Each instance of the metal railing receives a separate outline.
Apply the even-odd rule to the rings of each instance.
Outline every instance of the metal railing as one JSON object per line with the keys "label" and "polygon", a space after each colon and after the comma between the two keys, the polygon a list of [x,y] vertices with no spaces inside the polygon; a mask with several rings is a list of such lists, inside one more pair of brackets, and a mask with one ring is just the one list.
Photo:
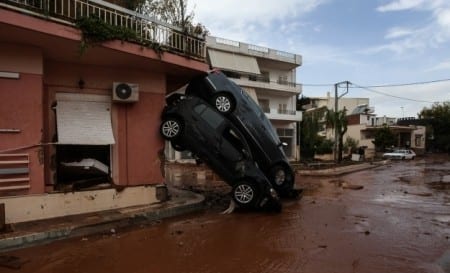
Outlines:
{"label": "metal railing", "polygon": [[278,109],[277,112],[278,114],[291,115],[296,115],[296,110],[279,109]]}
{"label": "metal railing", "polygon": [[99,18],[107,24],[114,26],[126,28],[135,32],[140,42],[144,44],[158,44],[168,51],[179,53],[187,56],[204,60],[206,55],[206,44],[204,38],[185,33],[182,29],[157,20],[155,19],[101,0],[3,0],[0,6],[26,12],[43,17],[47,19],[67,24],[74,25],[75,20],[85,17],[95,16]]}

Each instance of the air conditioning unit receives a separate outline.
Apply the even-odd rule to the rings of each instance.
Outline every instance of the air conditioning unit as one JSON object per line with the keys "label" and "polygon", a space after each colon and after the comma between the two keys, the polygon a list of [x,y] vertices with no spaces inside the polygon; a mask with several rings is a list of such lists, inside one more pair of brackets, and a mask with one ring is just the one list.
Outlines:
{"label": "air conditioning unit", "polygon": [[112,93],[112,97],[114,102],[121,102],[126,103],[137,102],[139,99],[139,85],[130,83],[114,82],[113,85]]}

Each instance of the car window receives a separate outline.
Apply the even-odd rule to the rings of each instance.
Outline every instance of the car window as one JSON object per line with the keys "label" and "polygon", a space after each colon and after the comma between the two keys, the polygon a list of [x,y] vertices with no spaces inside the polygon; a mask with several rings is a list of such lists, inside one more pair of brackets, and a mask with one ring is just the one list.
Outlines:
{"label": "car window", "polygon": [[234,130],[230,128],[226,128],[223,132],[223,139],[221,148],[221,152],[224,157],[228,160],[234,162],[242,160],[245,156],[246,150],[247,150],[245,145],[243,141],[239,136]]}
{"label": "car window", "polygon": [[194,107],[194,111],[199,114],[201,118],[209,124],[213,129],[217,129],[223,122],[224,120],[221,115],[217,113],[217,112],[203,104],[200,104]]}

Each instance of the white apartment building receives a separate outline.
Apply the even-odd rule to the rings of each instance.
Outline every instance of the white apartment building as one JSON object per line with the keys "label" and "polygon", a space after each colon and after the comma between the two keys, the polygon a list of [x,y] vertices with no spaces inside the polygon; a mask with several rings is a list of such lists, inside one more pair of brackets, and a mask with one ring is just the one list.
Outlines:
{"label": "white apartment building", "polygon": [[297,97],[302,93],[302,86],[296,82],[296,68],[302,65],[302,59],[301,55],[290,53],[269,48],[221,38],[210,36],[206,38],[208,61],[211,67],[219,69],[240,86],[260,105],[268,118],[276,129],[280,139],[289,145],[285,148],[286,155],[292,160],[298,160],[299,158],[297,135],[297,129],[302,118],[302,112],[296,110]]}

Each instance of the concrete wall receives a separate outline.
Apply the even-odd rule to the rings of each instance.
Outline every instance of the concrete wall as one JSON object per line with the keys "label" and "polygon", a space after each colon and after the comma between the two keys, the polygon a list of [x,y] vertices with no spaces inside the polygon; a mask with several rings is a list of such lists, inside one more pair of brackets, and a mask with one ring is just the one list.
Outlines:
{"label": "concrete wall", "polygon": [[142,187],[129,187],[119,191],[115,189],[109,189],[77,192],[22,196],[18,197],[0,197],[0,203],[5,204],[5,223],[15,223],[31,221],[84,213],[123,208],[133,206],[146,205],[157,202],[156,195],[156,187]]}
{"label": "concrete wall", "polygon": [[[0,43],[0,72],[10,72],[17,73],[19,79],[4,78],[0,77],[0,130],[16,129],[16,133],[10,133],[0,132],[0,152],[8,149],[7,153],[21,153],[28,154],[30,162],[29,167],[29,179],[30,188],[19,192],[23,193],[41,193],[45,190],[42,182],[44,177],[44,167],[42,159],[42,148],[34,145],[41,143],[43,127],[43,114],[42,107],[43,89],[42,85],[43,71],[43,58],[42,53],[38,48],[11,44]],[[8,150],[25,147],[23,149],[12,151]],[[0,195],[8,194],[0,191]]]}

